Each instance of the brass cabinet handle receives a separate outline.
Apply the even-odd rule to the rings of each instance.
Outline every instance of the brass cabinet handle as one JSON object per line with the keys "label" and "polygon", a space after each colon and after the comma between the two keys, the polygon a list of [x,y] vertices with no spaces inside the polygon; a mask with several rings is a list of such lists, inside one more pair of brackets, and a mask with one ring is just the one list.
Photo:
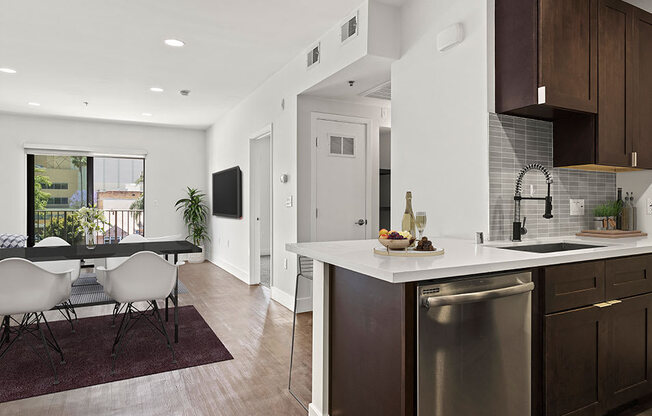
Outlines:
{"label": "brass cabinet handle", "polygon": [[608,302],[600,302],[602,303],[597,303],[593,305],[594,307],[603,308],[612,306],[612,304]]}
{"label": "brass cabinet handle", "polygon": [[636,151],[634,151],[631,156],[632,158],[632,167],[637,167],[638,165],[638,156]]}
{"label": "brass cabinet handle", "polygon": [[605,302],[607,303],[611,306],[612,305],[618,304],[623,302],[620,300],[612,300]]}

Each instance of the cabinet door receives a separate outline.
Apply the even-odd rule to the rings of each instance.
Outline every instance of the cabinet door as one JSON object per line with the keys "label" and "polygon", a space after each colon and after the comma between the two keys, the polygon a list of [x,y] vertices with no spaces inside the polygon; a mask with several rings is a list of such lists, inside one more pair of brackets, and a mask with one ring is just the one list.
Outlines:
{"label": "cabinet door", "polygon": [[599,52],[598,67],[598,86],[599,90],[597,128],[597,160],[599,164],[627,167],[631,165],[631,153],[633,149],[633,126],[632,113],[633,103],[632,78],[633,74],[629,51],[632,46],[632,25],[634,8],[630,5],[619,0],[600,0],[598,15],[598,48]]}
{"label": "cabinet door", "polygon": [[577,308],[605,301],[605,261],[588,262],[559,265],[544,268],[545,306],[545,314]]}
{"label": "cabinet door", "polygon": [[621,405],[646,395],[652,391],[652,294],[623,299],[621,303],[605,308],[608,314],[608,341],[607,345],[608,357],[607,377],[600,377],[605,384],[607,395],[606,399],[609,409],[613,409]]}
{"label": "cabinet door", "polygon": [[606,280],[606,300],[618,299],[652,292],[652,255],[642,255],[639,256],[611,259],[606,260],[606,266],[605,270]]}
{"label": "cabinet door", "polygon": [[600,416],[603,412],[604,389],[601,381],[605,375],[606,357],[605,345],[607,333],[603,318],[604,310],[594,306],[545,316],[544,324],[545,340],[544,365],[546,416]]}
{"label": "cabinet door", "polygon": [[636,102],[634,106],[634,148],[638,156],[638,166],[643,168],[652,169],[652,52],[652,14],[637,8],[635,15],[633,32],[634,38],[632,56],[634,73],[635,97]]}
{"label": "cabinet door", "polygon": [[545,87],[545,103],[556,107],[592,113],[597,113],[597,50],[596,46],[597,32],[597,0],[540,0],[539,49],[539,87]]}

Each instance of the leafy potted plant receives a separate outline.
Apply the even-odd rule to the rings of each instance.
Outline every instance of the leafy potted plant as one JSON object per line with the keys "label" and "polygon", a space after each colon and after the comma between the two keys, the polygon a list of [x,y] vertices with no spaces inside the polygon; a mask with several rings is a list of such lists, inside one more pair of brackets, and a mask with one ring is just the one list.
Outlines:
{"label": "leafy potted plant", "polygon": [[208,229],[206,223],[208,212],[208,207],[205,202],[205,194],[196,189],[187,187],[187,197],[179,200],[175,203],[176,211],[182,210],[183,219],[188,229],[188,234],[187,238],[191,240],[194,244],[202,249],[202,253],[194,253],[189,256],[189,262],[194,263],[199,263],[203,262],[205,258],[203,242],[209,240]]}
{"label": "leafy potted plant", "polygon": [[92,206],[79,208],[76,212],[77,221],[79,222],[78,229],[79,232],[83,233],[87,248],[94,249],[96,245],[95,236],[95,232],[103,231],[105,223],[104,215],[102,210],[98,209],[95,205],[90,205]]}
{"label": "leafy potted plant", "polygon": [[606,212],[605,212],[607,219],[606,223],[606,227],[608,230],[612,230],[616,229],[616,223],[617,225],[616,219],[620,213],[622,209],[622,204],[618,201],[611,201],[606,204]]}
{"label": "leafy potted plant", "polygon": [[608,211],[608,208],[606,204],[603,204],[596,207],[593,212],[594,213],[593,224],[593,228],[596,230],[604,230],[606,226],[606,219]]}

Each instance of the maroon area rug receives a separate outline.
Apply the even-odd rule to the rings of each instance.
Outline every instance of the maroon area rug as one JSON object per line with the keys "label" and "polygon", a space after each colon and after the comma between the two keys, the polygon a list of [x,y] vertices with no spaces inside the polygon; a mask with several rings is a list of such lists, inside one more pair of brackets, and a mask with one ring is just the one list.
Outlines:
{"label": "maroon area rug", "polygon": [[[117,360],[115,374],[111,375],[111,350],[119,319],[115,328],[111,328],[112,316],[104,316],[78,319],[75,324],[77,333],[71,333],[69,324],[65,321],[51,322],[51,328],[63,351],[66,364],[59,364],[56,353],[53,354],[59,375],[59,385],[53,385],[53,374],[49,365],[35,354],[28,345],[29,341],[41,355],[45,353],[43,347],[31,335],[26,335],[15,343],[5,357],[0,360],[0,403],[46,394],[153,374],[233,359],[229,352],[193,306],[179,307],[179,341],[175,346],[177,364],[172,363],[172,355],[166,344],[164,337],[143,319],[135,325],[128,335]],[[172,307],[166,327],[172,338],[174,331]]]}

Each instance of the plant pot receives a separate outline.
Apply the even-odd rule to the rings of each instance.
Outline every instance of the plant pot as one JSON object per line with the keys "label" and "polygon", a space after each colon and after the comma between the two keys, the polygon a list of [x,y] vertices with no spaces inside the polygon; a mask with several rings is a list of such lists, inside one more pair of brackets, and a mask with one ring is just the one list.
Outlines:
{"label": "plant pot", "polygon": [[604,230],[605,228],[605,222],[606,218],[604,217],[594,217],[593,220],[593,229],[598,230]]}
{"label": "plant pot", "polygon": [[191,263],[203,263],[205,260],[205,256],[204,247],[205,246],[201,245],[199,247],[203,250],[199,253],[192,253],[188,254],[188,262]]}
{"label": "plant pot", "polygon": [[616,218],[615,216],[610,216],[606,218],[606,229],[609,230],[615,230],[617,225]]}

